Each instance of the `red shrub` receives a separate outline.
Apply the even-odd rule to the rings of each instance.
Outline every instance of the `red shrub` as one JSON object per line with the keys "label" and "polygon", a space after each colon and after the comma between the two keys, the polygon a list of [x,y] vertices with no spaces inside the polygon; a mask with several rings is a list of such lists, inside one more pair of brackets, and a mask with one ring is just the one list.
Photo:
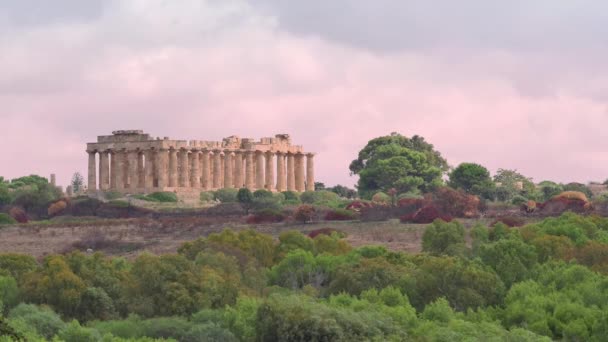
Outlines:
{"label": "red shrub", "polygon": [[591,211],[593,208],[591,203],[579,199],[573,198],[559,197],[557,196],[538,206],[542,214],[551,215],[559,215],[566,211],[571,211],[577,213],[583,213]]}
{"label": "red shrub", "polygon": [[281,222],[286,218],[283,214],[277,211],[273,210],[262,210],[252,215],[248,216],[246,221],[248,224],[271,223]]}
{"label": "red shrub", "polygon": [[453,218],[449,215],[441,213],[435,206],[431,205],[426,206],[411,214],[405,215],[400,218],[401,222],[406,223],[412,223],[427,224],[432,222],[437,219],[441,219],[449,223]]}
{"label": "red shrub", "polygon": [[350,210],[357,212],[361,211],[361,209],[366,208],[372,207],[373,205],[372,203],[356,200],[347,205],[345,209]]}
{"label": "red shrub", "polygon": [[325,220],[332,221],[338,221],[353,220],[357,218],[357,214],[354,212],[349,210],[343,209],[338,209],[336,210],[331,210],[326,213],[324,217]]}
{"label": "red shrub", "polygon": [[53,217],[65,211],[65,210],[68,206],[67,201],[62,199],[51,204],[48,209],[47,212],[50,217]]}
{"label": "red shrub", "polygon": [[310,205],[304,204],[305,205],[300,205],[296,210],[294,214],[294,219],[299,222],[304,223],[310,222],[314,216],[315,214],[315,209],[314,207]]}
{"label": "red shrub", "polygon": [[28,218],[26,212],[22,209],[18,207],[11,207],[8,213],[15,220],[20,223],[26,223],[28,222]]}
{"label": "red shrub", "polygon": [[464,217],[469,218],[478,216],[479,212],[480,201],[478,197],[473,195],[470,195],[461,190],[457,190],[447,187],[440,187],[433,193],[425,195],[425,199],[432,202],[432,203],[441,214],[452,217]]}
{"label": "red shrub", "polygon": [[313,240],[316,236],[321,235],[326,235],[330,236],[334,233],[336,233],[340,235],[345,235],[342,232],[333,228],[322,228],[318,229],[315,229],[308,233],[308,237],[312,238]]}

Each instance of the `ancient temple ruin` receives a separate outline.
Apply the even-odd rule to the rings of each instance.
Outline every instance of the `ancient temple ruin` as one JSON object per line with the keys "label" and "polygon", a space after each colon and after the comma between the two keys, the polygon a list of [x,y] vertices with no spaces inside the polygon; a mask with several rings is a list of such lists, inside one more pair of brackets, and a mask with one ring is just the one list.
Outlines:
{"label": "ancient temple ruin", "polygon": [[280,134],[258,140],[231,136],[220,141],[177,140],[153,138],[139,130],[114,131],[110,136],[98,136],[97,142],[87,144],[88,162],[88,189],[91,194],[97,191],[117,191],[123,193],[147,193],[159,191],[187,192],[247,187],[252,190],[265,189],[272,191],[297,191],[314,190],[314,153],[304,152],[302,146],[292,145],[288,134]]}

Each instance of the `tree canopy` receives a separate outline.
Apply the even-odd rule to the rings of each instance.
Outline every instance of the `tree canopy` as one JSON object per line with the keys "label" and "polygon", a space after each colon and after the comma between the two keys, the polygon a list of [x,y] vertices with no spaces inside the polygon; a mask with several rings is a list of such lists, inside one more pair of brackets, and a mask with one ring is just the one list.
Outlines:
{"label": "tree canopy", "polygon": [[450,172],[448,185],[456,189],[461,189],[470,194],[474,194],[487,199],[494,199],[495,186],[490,176],[490,172],[484,166],[474,163],[462,163]]}
{"label": "tree canopy", "polygon": [[358,158],[352,161],[350,165],[351,174],[360,175],[357,187],[361,196],[369,198],[376,192],[381,191],[386,192],[393,187],[400,193],[408,192],[427,191],[441,184],[441,176],[448,168],[448,164],[438,151],[435,151],[433,145],[426,142],[423,137],[415,135],[411,139],[397,133],[392,133],[391,135],[380,137],[370,140],[366,146],[359,152]]}

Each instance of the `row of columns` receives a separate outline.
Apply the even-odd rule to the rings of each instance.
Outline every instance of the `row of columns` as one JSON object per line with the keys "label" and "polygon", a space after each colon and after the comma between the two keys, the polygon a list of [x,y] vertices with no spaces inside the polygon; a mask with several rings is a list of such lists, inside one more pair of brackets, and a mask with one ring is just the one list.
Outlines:
{"label": "row of columns", "polygon": [[[88,190],[93,191],[98,189],[123,191],[138,189],[144,191],[169,188],[189,188],[207,190],[223,188],[238,188],[245,187],[252,190],[265,189],[272,191],[297,191],[314,190],[314,154],[277,152],[218,150],[178,149],[124,150],[89,151],[88,172]],[[97,167],[96,158],[99,153],[99,164]]]}

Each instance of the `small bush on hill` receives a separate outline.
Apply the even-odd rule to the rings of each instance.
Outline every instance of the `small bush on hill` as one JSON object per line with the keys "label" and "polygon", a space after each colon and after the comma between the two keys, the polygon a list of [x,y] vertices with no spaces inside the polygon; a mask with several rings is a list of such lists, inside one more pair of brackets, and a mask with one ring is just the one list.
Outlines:
{"label": "small bush on hill", "polygon": [[153,192],[155,193],[148,194],[146,197],[150,198],[159,202],[168,203],[174,203],[178,202],[178,199],[176,194],[172,192]]}
{"label": "small bush on hill", "polygon": [[315,208],[311,205],[303,204],[297,208],[294,214],[294,219],[299,222],[304,223],[310,222],[314,216],[315,212]]}
{"label": "small bush on hill", "polygon": [[104,195],[105,199],[109,201],[124,197],[122,193],[115,191],[108,191],[104,193]]}
{"label": "small bush on hill", "polygon": [[0,225],[7,224],[14,224],[18,222],[6,213],[0,213]]}
{"label": "small bush on hill", "polygon": [[303,192],[300,196],[302,203],[309,204],[313,204],[319,206],[324,206],[328,207],[337,208],[343,207],[343,202],[336,193],[329,191],[323,190],[318,191],[309,191]]}
{"label": "small bush on hill", "polygon": [[248,224],[271,223],[282,222],[286,217],[278,210],[268,208],[257,211],[255,214],[249,216],[247,219]]}
{"label": "small bush on hill", "polygon": [[200,193],[200,197],[199,197],[201,202],[206,203],[213,201],[215,199],[215,195],[214,192],[209,191],[205,191]]}
{"label": "small bush on hill", "polygon": [[350,210],[344,209],[334,209],[329,211],[325,214],[325,215],[324,219],[327,220],[331,221],[333,220],[337,221],[344,220],[353,220],[357,218],[357,214],[354,212]]}
{"label": "small bush on hill", "polygon": [[391,203],[391,197],[387,194],[383,192],[378,192],[372,196],[372,199],[371,199],[374,204],[381,205],[390,205]]}
{"label": "small bush on hill", "polygon": [[28,217],[26,213],[22,208],[14,206],[10,208],[8,214],[15,220],[19,223],[26,223],[29,221]]}
{"label": "small bush on hill", "polygon": [[214,198],[222,203],[232,203],[237,202],[238,189],[226,188],[221,188],[223,189],[218,189],[214,194]]}
{"label": "small bush on hill", "polygon": [[139,195],[134,195],[133,198],[140,200],[151,202],[161,202],[158,199],[149,197],[147,195],[141,194],[137,194]]}
{"label": "small bush on hill", "polygon": [[480,203],[480,199],[476,196],[467,194],[467,193],[461,190],[455,190],[448,187],[440,187],[434,192],[427,195],[425,199],[432,202],[439,212],[445,215],[453,217],[477,217]]}
{"label": "small bush on hill", "polygon": [[298,193],[293,191],[285,191],[281,193],[284,195],[285,199],[285,204],[292,205],[294,205],[302,203],[300,199],[300,197]]}
{"label": "small bush on hill", "polygon": [[356,212],[360,212],[363,208],[368,208],[373,206],[373,204],[367,201],[355,200],[348,204],[346,207],[347,210],[351,210]]}
{"label": "small bush on hill", "polygon": [[253,197],[256,198],[270,198],[274,195],[273,194],[271,191],[264,189],[259,189],[253,192]]}
{"label": "small bush on hill", "polygon": [[426,228],[422,238],[422,243],[423,251],[438,255],[445,254],[451,254],[447,252],[454,245],[459,244],[464,245],[465,241],[465,233],[463,225],[456,221],[448,223],[440,220],[436,220]]}
{"label": "small bush on hill", "polygon": [[109,205],[115,207],[125,208],[130,206],[130,205],[127,201],[121,200],[112,200],[108,202]]}
{"label": "small bush on hill", "polygon": [[67,201],[62,199],[50,205],[47,211],[49,217],[53,217],[63,212],[68,206]]}
{"label": "small bush on hill", "polygon": [[400,220],[403,223],[409,223],[426,224],[431,223],[438,219],[448,222],[452,221],[453,218],[448,214],[443,213],[438,210],[434,205],[429,205],[420,209],[415,212],[401,217]]}

